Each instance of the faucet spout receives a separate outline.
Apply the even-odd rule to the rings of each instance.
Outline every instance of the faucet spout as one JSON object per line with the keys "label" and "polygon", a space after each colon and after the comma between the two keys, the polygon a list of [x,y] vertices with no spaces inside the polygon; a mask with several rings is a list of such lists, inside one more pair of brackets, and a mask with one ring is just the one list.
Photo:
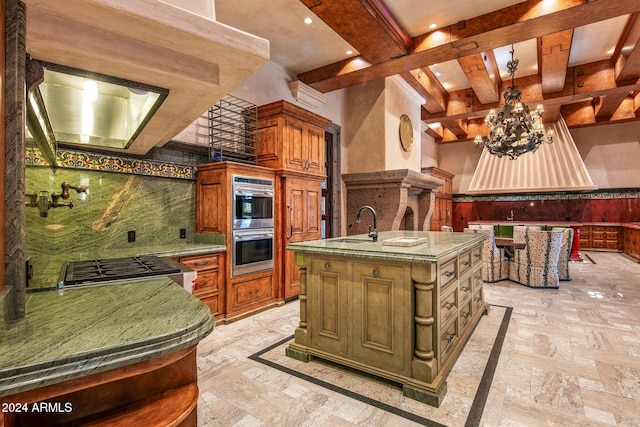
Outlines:
{"label": "faucet spout", "polygon": [[372,213],[373,219],[373,230],[371,230],[371,226],[369,226],[369,231],[368,236],[372,238],[373,242],[377,242],[378,235],[377,226],[377,215],[373,207],[366,205],[359,209],[356,218],[356,223],[360,223],[361,219],[361,214],[363,210],[368,210]]}

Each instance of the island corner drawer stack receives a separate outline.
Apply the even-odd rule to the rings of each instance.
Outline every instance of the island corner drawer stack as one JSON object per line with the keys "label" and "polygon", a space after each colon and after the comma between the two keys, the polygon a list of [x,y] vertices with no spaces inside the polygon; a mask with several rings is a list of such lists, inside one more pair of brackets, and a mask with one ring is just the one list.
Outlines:
{"label": "island corner drawer stack", "polygon": [[213,254],[207,254],[187,256],[177,258],[177,261],[197,272],[197,276],[194,283],[193,295],[197,297],[207,305],[217,320],[223,316],[225,311],[225,305],[224,266],[224,253],[215,253]]}
{"label": "island corner drawer stack", "polygon": [[482,264],[481,246],[476,246],[470,249],[462,251],[451,258],[439,263],[438,268],[442,283],[439,289],[439,302],[436,315],[438,325],[440,325],[437,353],[440,366],[444,369],[448,364],[462,338],[464,343],[471,332],[472,327],[477,323],[472,320],[477,320],[485,308],[481,270]]}

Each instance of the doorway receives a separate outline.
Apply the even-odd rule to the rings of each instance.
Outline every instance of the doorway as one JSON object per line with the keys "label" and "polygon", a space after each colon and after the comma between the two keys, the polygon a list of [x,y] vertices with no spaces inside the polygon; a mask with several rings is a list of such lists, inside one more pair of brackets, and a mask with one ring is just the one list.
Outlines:
{"label": "doorway", "polygon": [[325,130],[325,173],[326,179],[323,183],[322,188],[321,219],[321,238],[326,238],[339,237],[341,228],[340,215],[341,210],[340,189],[341,184],[340,173],[340,126],[332,123]]}

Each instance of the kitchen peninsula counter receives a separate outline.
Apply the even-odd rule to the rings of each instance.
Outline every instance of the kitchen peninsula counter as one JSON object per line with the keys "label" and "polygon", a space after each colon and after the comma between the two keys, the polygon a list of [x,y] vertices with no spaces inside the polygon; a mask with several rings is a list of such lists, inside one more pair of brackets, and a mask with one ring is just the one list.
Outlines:
{"label": "kitchen peninsula counter", "polygon": [[[285,350],[290,357],[307,362],[313,357],[319,357],[401,383],[404,395],[438,407],[446,392],[446,377],[486,309],[481,276],[483,235],[466,233],[392,231],[379,233],[378,243],[363,235],[289,244],[286,249],[294,252],[301,273],[300,322],[295,332],[295,339]],[[407,244],[411,246],[393,246],[388,243]]]}
{"label": "kitchen peninsula counter", "polygon": [[[197,401],[197,374],[195,366],[195,350],[197,343],[213,330],[214,320],[207,306],[166,277],[104,285],[28,293],[26,297],[26,317],[12,324],[5,324],[1,332],[0,361],[0,394],[2,403],[32,403],[47,399],[70,404],[72,410],[66,414],[40,414],[56,417],[70,417],[69,421],[117,410],[121,418],[141,410],[150,406],[159,394],[173,393],[175,398],[172,404],[159,401],[159,407],[172,408],[169,417],[195,418],[195,405]],[[17,407],[3,407],[5,427],[26,421],[30,425],[51,425],[50,420],[29,418],[33,413],[20,413]],[[165,370],[178,370],[181,374],[169,375]],[[162,417],[161,411],[153,411],[155,417]],[[135,403],[146,398],[145,404]]]}

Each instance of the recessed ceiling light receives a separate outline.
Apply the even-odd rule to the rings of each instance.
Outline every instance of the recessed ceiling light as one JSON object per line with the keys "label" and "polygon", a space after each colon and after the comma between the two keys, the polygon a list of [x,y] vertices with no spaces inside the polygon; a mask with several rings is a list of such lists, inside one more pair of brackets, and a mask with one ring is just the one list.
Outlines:
{"label": "recessed ceiling light", "polygon": [[353,51],[352,50],[348,50],[347,49],[346,54],[349,55],[353,54]]}
{"label": "recessed ceiling light", "polygon": [[307,17],[304,19],[304,23],[307,24],[311,24],[313,22],[311,18],[309,17]]}
{"label": "recessed ceiling light", "polygon": [[432,22],[429,26],[429,29],[433,29],[437,27],[437,24],[433,23]]}

